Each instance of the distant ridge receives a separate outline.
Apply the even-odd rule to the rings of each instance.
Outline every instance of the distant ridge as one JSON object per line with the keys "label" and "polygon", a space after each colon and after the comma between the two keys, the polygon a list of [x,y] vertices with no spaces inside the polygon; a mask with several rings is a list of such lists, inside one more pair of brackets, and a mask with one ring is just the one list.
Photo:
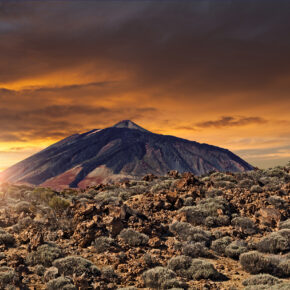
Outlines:
{"label": "distant ridge", "polygon": [[177,170],[181,172],[191,172],[198,175],[214,170],[236,172],[240,172],[254,169],[249,164],[228,150],[214,146],[165,135],[155,134],[143,128],[129,120],[124,120],[111,127],[100,129],[95,129],[85,133],[72,135],[52,145],[38,153],[10,167],[2,173],[2,180],[14,183],[27,183],[36,185],[47,186],[57,189],[71,187],[84,187],[100,183],[141,177],[148,173],[159,175],[164,175],[170,170]]}

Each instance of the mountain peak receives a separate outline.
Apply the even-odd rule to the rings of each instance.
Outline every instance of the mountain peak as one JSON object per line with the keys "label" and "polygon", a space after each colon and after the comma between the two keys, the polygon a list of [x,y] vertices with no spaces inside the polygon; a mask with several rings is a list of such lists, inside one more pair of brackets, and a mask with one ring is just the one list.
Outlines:
{"label": "mountain peak", "polygon": [[132,121],[130,120],[123,120],[119,122],[113,126],[111,127],[120,128],[125,128],[138,130],[144,132],[150,132],[145,129],[141,127]]}

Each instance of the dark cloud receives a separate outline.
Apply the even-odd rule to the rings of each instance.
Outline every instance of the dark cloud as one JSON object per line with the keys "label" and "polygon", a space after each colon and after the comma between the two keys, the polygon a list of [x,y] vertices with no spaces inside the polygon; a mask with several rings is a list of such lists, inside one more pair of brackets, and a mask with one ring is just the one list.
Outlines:
{"label": "dark cloud", "polygon": [[122,119],[132,119],[157,132],[176,134],[181,130],[189,138],[198,138],[208,128],[234,128],[232,136],[239,137],[238,129],[249,124],[257,125],[256,133],[261,133],[259,125],[269,120],[267,126],[277,126],[277,134],[283,135],[288,125],[271,121],[281,119],[289,123],[290,57],[290,20],[289,16],[290,2],[282,0],[261,0],[129,1],[0,1],[0,141],[30,141],[47,138],[56,139],[81,131],[108,126]]}
{"label": "dark cloud", "polygon": [[231,116],[224,116],[217,120],[201,122],[196,124],[197,127],[205,128],[212,127],[218,128],[229,127],[243,126],[251,124],[263,124],[267,122],[268,121],[260,117],[240,117],[236,118]]}
{"label": "dark cloud", "polygon": [[[81,106],[67,105],[54,105],[36,109],[16,110],[0,109],[0,141],[4,142],[19,141],[29,141],[45,139],[46,138],[57,139],[65,137],[69,135],[92,129],[97,127],[101,128],[112,125],[112,121],[117,123],[125,114],[135,120],[142,117],[144,114],[149,113],[153,115],[159,112],[154,108],[113,108],[97,107],[86,105]],[[81,123],[84,119],[86,120],[85,125]]]}
{"label": "dark cloud", "polygon": [[[238,91],[260,90],[274,86],[275,81],[290,72],[290,60],[287,56],[290,48],[290,41],[288,35],[290,24],[288,13],[290,6],[289,1],[264,1],[262,6],[258,0],[244,1],[208,1],[137,1],[108,1],[107,3],[90,1],[64,1],[58,4],[54,2],[33,2],[34,8],[27,4],[6,9],[6,22],[19,24],[14,31],[9,30],[2,37],[0,48],[1,53],[0,64],[6,68],[0,75],[2,82],[20,79],[25,75],[33,77],[50,72],[66,69],[73,69],[85,64],[91,64],[92,73],[126,71],[132,75],[133,86],[157,86],[164,91],[172,91],[172,95],[178,93],[185,98],[198,98],[198,94],[205,94],[210,96],[226,94]],[[255,100],[267,97],[258,94]],[[23,13],[21,18],[19,10]],[[283,99],[287,96],[279,96]]]}

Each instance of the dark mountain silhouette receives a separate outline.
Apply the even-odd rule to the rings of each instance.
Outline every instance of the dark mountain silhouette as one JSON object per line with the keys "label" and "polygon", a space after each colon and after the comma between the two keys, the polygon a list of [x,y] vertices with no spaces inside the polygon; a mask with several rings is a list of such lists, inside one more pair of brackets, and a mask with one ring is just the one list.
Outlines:
{"label": "dark mountain silhouette", "polygon": [[55,188],[74,187],[83,187],[99,183],[143,176],[148,173],[152,173],[156,175],[164,175],[170,170],[177,170],[181,172],[191,172],[198,175],[214,170],[236,172],[240,172],[253,169],[252,166],[228,150],[213,146],[170,136],[151,133],[129,120],[124,120],[111,127],[103,129],[97,129],[81,134],[75,134],[56,143],[36,154],[14,165],[3,172],[2,179],[9,182],[18,183],[27,183],[37,185],[50,186]]}

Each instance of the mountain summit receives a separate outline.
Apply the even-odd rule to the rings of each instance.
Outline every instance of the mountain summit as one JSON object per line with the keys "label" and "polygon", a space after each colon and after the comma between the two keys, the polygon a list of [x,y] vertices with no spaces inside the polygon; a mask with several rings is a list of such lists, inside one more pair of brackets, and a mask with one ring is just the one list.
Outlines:
{"label": "mountain summit", "polygon": [[213,170],[239,172],[254,169],[250,165],[228,150],[171,136],[156,134],[150,132],[129,120],[124,120],[111,127],[103,129],[97,129],[81,134],[76,134],[66,138],[52,145],[38,153],[20,162],[9,168],[2,173],[2,180],[14,183],[27,183],[55,188],[78,187],[82,188],[95,184],[132,178],[139,178],[149,173],[157,175],[164,175],[170,170],[177,170],[181,172],[191,172],[197,175],[203,174]]}
{"label": "mountain summit", "polygon": [[138,130],[144,132],[150,132],[146,130],[130,120],[124,120],[119,122],[113,126],[112,127],[118,128],[122,128],[133,129]]}

